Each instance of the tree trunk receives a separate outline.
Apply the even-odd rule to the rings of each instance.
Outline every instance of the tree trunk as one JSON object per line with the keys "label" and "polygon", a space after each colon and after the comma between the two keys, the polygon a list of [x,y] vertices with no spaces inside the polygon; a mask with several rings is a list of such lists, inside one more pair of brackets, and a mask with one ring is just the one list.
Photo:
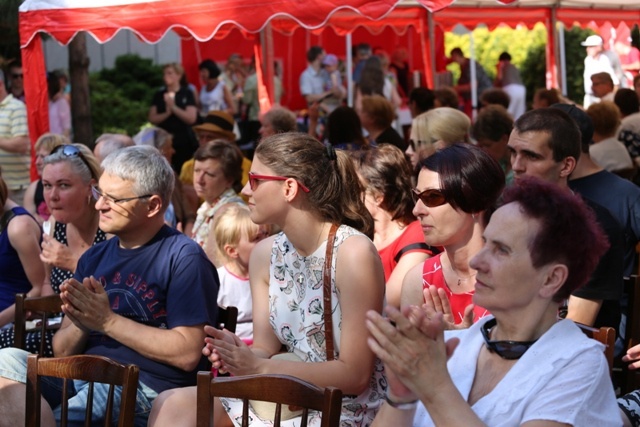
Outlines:
{"label": "tree trunk", "polygon": [[89,93],[89,58],[87,54],[86,43],[86,34],[83,32],[79,32],[68,45],[69,59],[69,75],[71,86],[71,101],[73,141],[82,143],[93,149],[94,143],[91,116],[91,109]]}

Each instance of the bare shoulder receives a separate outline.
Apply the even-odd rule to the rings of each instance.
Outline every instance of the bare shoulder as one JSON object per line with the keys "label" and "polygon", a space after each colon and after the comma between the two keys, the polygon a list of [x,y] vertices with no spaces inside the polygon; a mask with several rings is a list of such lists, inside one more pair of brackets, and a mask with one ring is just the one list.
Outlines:
{"label": "bare shoulder", "polygon": [[340,246],[337,254],[336,269],[336,285],[343,293],[345,290],[345,284],[349,284],[348,288],[355,290],[362,289],[371,289],[371,285],[375,284],[374,289],[379,290],[381,295],[384,293],[384,272],[379,254],[370,239],[363,235],[357,235],[349,236]]}
{"label": "bare shoulder", "polygon": [[424,299],[422,292],[423,292],[422,274],[423,268],[423,263],[419,263],[419,264],[411,268],[405,276],[402,284],[401,297],[401,306],[403,307],[409,305],[420,305]]}
{"label": "bare shoulder", "polygon": [[40,228],[35,219],[28,215],[18,215],[11,219],[7,227],[10,238],[14,236],[18,237],[19,234],[23,234],[28,233],[28,234],[37,233],[39,234]]}
{"label": "bare shoulder", "polygon": [[272,247],[277,235],[273,235],[264,239],[256,244],[256,246],[251,251],[249,263],[249,272],[251,278],[255,279],[259,276],[268,279],[270,260]]}
{"label": "bare shoulder", "polygon": [[272,247],[277,235],[272,235],[262,240],[256,244],[251,253],[251,259],[255,256],[263,257],[264,255],[269,256],[271,252]]}
{"label": "bare shoulder", "polygon": [[358,260],[363,261],[370,260],[373,262],[380,262],[380,257],[372,241],[367,237],[361,234],[356,234],[348,237],[345,240],[340,246],[338,250],[338,259],[341,260],[345,259],[350,261],[354,261]]}

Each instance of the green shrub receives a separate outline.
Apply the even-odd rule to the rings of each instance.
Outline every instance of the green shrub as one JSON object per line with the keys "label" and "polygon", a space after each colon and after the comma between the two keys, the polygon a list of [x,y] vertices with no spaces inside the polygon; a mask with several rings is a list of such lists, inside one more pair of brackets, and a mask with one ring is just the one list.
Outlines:
{"label": "green shrub", "polygon": [[115,133],[126,133],[133,136],[147,121],[147,117],[153,95],[163,83],[161,66],[154,65],[150,59],[142,58],[136,55],[124,55],[117,58],[113,69],[104,69],[90,76],[90,93],[94,134],[99,135],[106,132]]}

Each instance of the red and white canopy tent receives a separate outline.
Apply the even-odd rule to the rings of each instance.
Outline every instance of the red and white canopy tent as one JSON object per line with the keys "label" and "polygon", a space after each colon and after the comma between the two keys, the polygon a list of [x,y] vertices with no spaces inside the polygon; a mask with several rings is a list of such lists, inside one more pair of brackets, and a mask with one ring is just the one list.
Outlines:
{"label": "red and white canopy tent", "polygon": [[[544,22],[548,28],[555,29],[555,22],[562,22],[570,26],[576,21],[582,24],[590,22],[627,22],[632,25],[640,20],[640,1],[633,0],[454,0],[428,0],[317,0],[312,3],[302,0],[271,0],[267,2],[254,0],[180,0],[92,0],[25,0],[21,6],[19,16],[20,36],[24,69],[30,134],[33,141],[48,129],[48,109],[45,70],[40,33],[46,33],[62,44],[67,44],[79,30],[87,32],[100,42],[107,42],[121,29],[129,29],[145,42],[156,43],[169,30],[200,40],[208,40],[233,25],[249,33],[258,33],[271,21],[279,17],[288,17],[301,27],[313,29],[322,27],[337,12],[351,11],[364,19],[375,21],[386,18],[396,6],[421,6],[436,13],[428,15],[428,20],[449,29],[460,23],[470,28],[482,23],[491,27],[502,23],[512,25],[523,23],[530,26],[537,22]],[[557,83],[555,31],[549,31],[547,68],[550,83]]]}
{"label": "red and white canopy tent", "polygon": [[[45,68],[40,33],[46,33],[62,44],[67,44],[77,32],[84,31],[90,34],[99,42],[103,43],[109,40],[121,29],[130,29],[141,39],[150,43],[157,43],[166,32],[172,30],[181,35],[190,36],[198,40],[208,40],[229,23],[249,33],[257,33],[274,18],[286,16],[305,28],[320,28],[336,11],[349,10],[371,20],[383,19],[401,0],[317,0],[312,3],[302,0],[272,0],[267,2],[254,0],[180,0],[96,0],[89,2],[82,0],[25,0],[20,8],[19,23],[25,86],[29,89],[26,93],[29,129],[32,141],[48,130],[48,110]],[[420,4],[430,10],[437,10],[450,4],[454,0],[420,0]]]}
{"label": "red and white canopy tent", "polygon": [[[635,24],[640,24],[640,0],[501,0],[497,2],[484,0],[456,0],[454,4],[447,8],[434,13],[434,22],[448,32],[460,23],[469,29],[473,29],[480,24],[485,24],[491,29],[502,24],[511,26],[524,25],[531,29],[537,22],[542,22],[546,26],[548,35],[546,60],[547,82],[547,87],[559,87],[559,77],[561,73],[559,67],[563,66],[560,56],[560,47],[557,40],[557,22],[571,28],[576,22],[581,26],[592,25],[599,28],[607,22],[615,27],[624,22],[630,29]],[[509,6],[504,7],[497,3]]]}

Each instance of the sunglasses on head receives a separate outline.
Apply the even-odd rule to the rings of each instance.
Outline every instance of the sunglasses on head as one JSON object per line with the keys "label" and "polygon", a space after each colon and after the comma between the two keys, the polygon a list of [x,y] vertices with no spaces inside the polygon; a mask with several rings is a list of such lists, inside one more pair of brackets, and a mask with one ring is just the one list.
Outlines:
{"label": "sunglasses on head", "polygon": [[444,195],[441,190],[435,189],[428,189],[421,192],[413,188],[412,193],[414,202],[417,203],[419,199],[426,207],[431,208],[443,205],[447,203],[446,197]]}
{"label": "sunglasses on head", "polygon": [[94,174],[93,170],[89,164],[79,148],[74,145],[60,145],[56,147],[52,150],[51,155],[61,152],[64,156],[70,158],[79,157],[81,160],[89,170],[91,174],[92,178],[97,179],[97,178]]}

